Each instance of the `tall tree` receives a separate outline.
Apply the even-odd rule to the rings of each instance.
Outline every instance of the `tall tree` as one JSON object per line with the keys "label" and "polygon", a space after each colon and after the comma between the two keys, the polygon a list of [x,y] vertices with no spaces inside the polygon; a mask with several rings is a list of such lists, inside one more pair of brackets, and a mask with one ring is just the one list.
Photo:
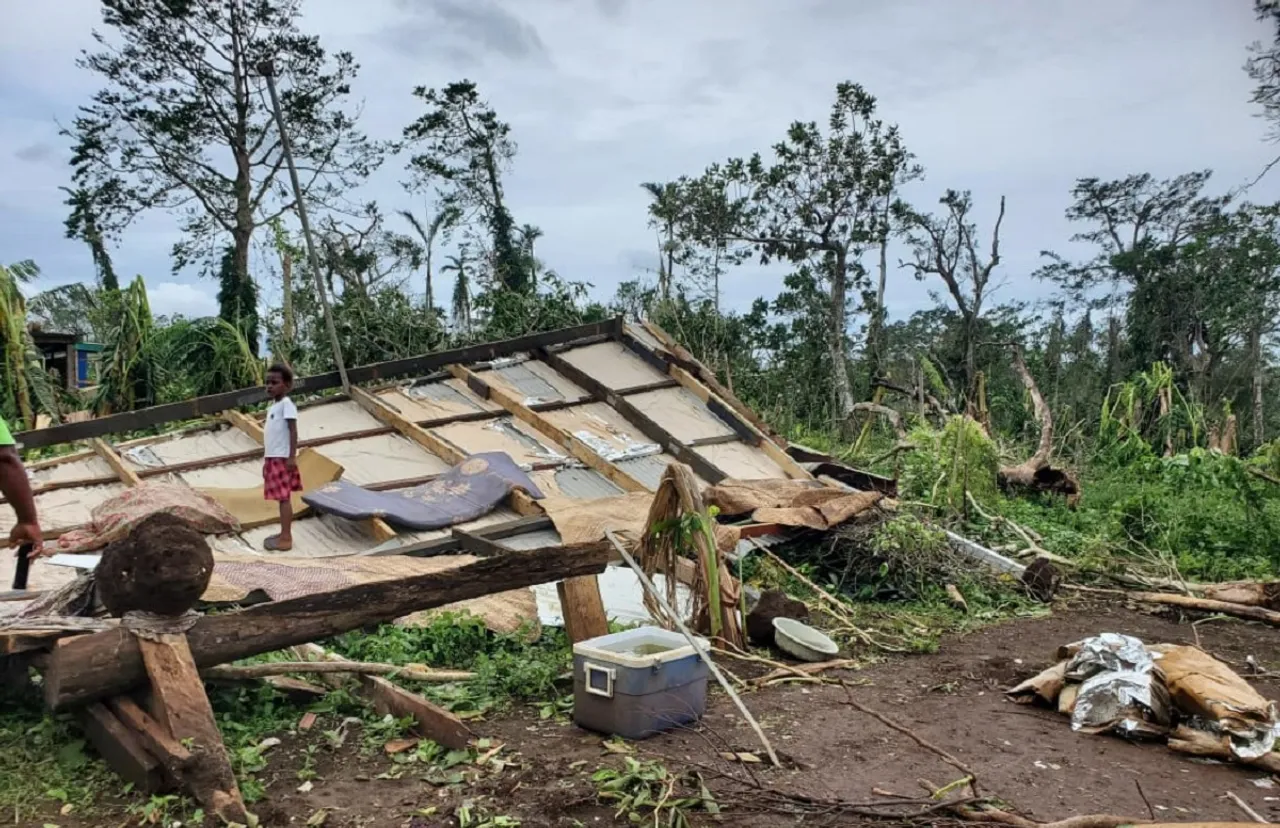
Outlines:
{"label": "tall tree", "polygon": [[442,272],[453,272],[455,279],[451,307],[453,323],[456,329],[469,336],[472,329],[470,270],[471,263],[467,247],[462,247],[455,256],[450,256],[447,262],[442,268]]}
{"label": "tall tree", "polygon": [[680,191],[680,184],[676,182],[645,182],[640,185],[652,198],[648,208],[650,225],[659,232],[659,245],[658,292],[659,298],[665,301],[671,298],[677,252],[681,248],[675,234],[680,223],[683,204]]}
{"label": "tall tree", "polygon": [[896,231],[904,230],[905,226],[901,219],[906,213],[898,196],[901,186],[924,177],[924,168],[915,162],[913,154],[905,153],[900,157],[900,166],[888,169],[888,180],[879,209],[877,230],[879,253],[876,286],[867,303],[870,320],[867,335],[871,380],[883,378],[886,355],[885,328],[887,316],[885,303],[888,279],[888,250],[890,242]]}
{"label": "tall tree", "polygon": [[[1260,115],[1268,122],[1269,128],[1267,139],[1273,143],[1280,142],[1280,5],[1272,0],[1254,0],[1253,6],[1256,17],[1269,28],[1271,36],[1269,40],[1256,42],[1250,46],[1248,59],[1244,68],[1255,84],[1251,99],[1261,110]],[[1280,161],[1279,157],[1268,164],[1259,176],[1258,181]]]}
{"label": "tall tree", "polygon": [[1087,226],[1071,240],[1094,245],[1094,256],[1085,262],[1073,262],[1049,252],[1050,263],[1036,274],[1057,283],[1068,297],[1089,307],[1113,309],[1125,306],[1121,299],[1129,298],[1123,325],[1127,334],[1125,345],[1133,362],[1126,369],[1142,368],[1156,361],[1185,364],[1194,347],[1198,331],[1188,327],[1187,306],[1181,292],[1186,271],[1176,267],[1182,249],[1219,215],[1230,196],[1207,196],[1204,191],[1212,173],[1201,170],[1161,181],[1148,174],[1138,174],[1107,182],[1094,178],[1079,179],[1072,191],[1073,203],[1066,212],[1067,219]]}
{"label": "tall tree", "polygon": [[413,94],[427,106],[428,111],[404,129],[404,138],[415,151],[408,164],[412,177],[410,190],[435,189],[446,207],[455,207],[468,216],[478,214],[488,229],[493,253],[492,259],[495,282],[509,291],[525,291],[532,284],[519,246],[514,221],[505,201],[502,178],[516,155],[516,146],[510,135],[510,128],[480,96],[474,83],[464,80],[439,89],[417,87]]}
{"label": "tall tree", "polygon": [[71,208],[71,212],[65,223],[66,237],[81,241],[90,248],[99,287],[108,291],[119,291],[119,283],[106,244],[105,234],[99,224],[97,202],[104,198],[83,186],[75,189],[61,187],[68,197],[64,203]]}
{"label": "tall tree", "polygon": [[259,334],[258,293],[257,286],[252,279],[241,279],[236,269],[236,248],[230,245],[224,248],[218,272],[219,286],[217,297],[219,308],[219,317],[243,336],[252,354],[257,355]]}
{"label": "tall tree", "polygon": [[433,254],[437,238],[448,231],[461,217],[461,212],[456,206],[449,205],[439,208],[425,225],[409,210],[400,210],[400,214],[413,228],[423,249],[423,262],[425,270],[425,301],[428,309],[435,307],[433,279]]}
{"label": "tall tree", "polygon": [[755,254],[765,263],[779,259],[805,268],[828,298],[826,328],[836,417],[843,422],[853,410],[854,400],[848,368],[848,330],[850,296],[867,281],[860,257],[879,240],[879,206],[893,186],[894,172],[905,165],[908,154],[897,129],[876,117],[876,99],[858,84],[839,83],[825,134],[816,122],[794,122],[783,139],[773,147],[773,158],[767,162],[758,154],[711,167],[700,178],[685,184],[682,191],[690,207],[683,219],[687,236],[707,250],[726,243]]}
{"label": "tall tree", "polygon": [[[66,133],[72,140],[75,190],[94,193],[94,234],[117,231],[145,210],[159,209],[180,214],[185,236],[175,247],[175,268],[217,254],[210,241],[225,233],[233,239],[233,273],[244,283],[249,283],[249,253],[254,231],[294,206],[291,191],[283,185],[280,138],[254,68],[263,60],[274,60],[278,75],[291,81],[281,93],[282,108],[307,201],[326,202],[364,178],[380,159],[381,147],[367,140],[344,108],[358,67],[349,53],[327,54],[316,37],[300,32],[301,0],[101,0],[104,30],[93,33],[101,50],[83,53],[77,65],[96,74],[105,85],[79,113]],[[87,232],[74,213],[68,226]]]}
{"label": "tall tree", "polygon": [[970,403],[977,403],[976,390],[977,376],[976,337],[994,270],[1000,263],[1000,232],[1005,213],[1005,198],[1001,196],[998,212],[991,232],[989,250],[982,251],[976,225],[971,216],[972,198],[970,193],[948,190],[939,202],[946,210],[941,216],[922,214],[903,208],[904,221],[915,258],[906,263],[920,280],[933,276],[942,281],[962,320],[962,346],[964,357],[965,393]]}

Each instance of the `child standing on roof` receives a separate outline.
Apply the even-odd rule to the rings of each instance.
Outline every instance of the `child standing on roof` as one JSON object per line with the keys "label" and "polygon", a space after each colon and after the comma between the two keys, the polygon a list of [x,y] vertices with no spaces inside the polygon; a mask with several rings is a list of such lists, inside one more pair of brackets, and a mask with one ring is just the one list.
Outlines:
{"label": "child standing on roof", "polygon": [[267,370],[265,386],[272,403],[267,412],[264,431],[264,498],[279,503],[280,532],[265,539],[264,548],[272,551],[286,551],[292,548],[291,526],[293,517],[292,500],[293,493],[302,491],[302,484],[297,464],[297,408],[289,397],[294,377],[290,368],[281,364],[274,364]]}

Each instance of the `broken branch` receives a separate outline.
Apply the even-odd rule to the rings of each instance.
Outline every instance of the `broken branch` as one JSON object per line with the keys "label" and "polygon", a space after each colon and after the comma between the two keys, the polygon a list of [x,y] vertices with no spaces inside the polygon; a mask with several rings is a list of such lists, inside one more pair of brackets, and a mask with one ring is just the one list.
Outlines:
{"label": "broken branch", "polygon": [[293,674],[327,674],[346,673],[384,676],[414,681],[441,683],[468,681],[475,677],[475,673],[464,671],[432,670],[416,665],[400,666],[384,663],[358,662],[329,662],[292,661],[288,662],[274,662],[246,665],[219,665],[201,671],[203,678],[214,680],[245,680]]}

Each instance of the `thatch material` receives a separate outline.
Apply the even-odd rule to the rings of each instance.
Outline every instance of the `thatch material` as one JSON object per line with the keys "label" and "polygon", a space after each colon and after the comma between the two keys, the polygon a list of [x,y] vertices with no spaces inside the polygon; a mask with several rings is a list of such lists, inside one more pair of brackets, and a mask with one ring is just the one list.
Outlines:
{"label": "thatch material", "polygon": [[[638,560],[647,575],[677,572],[680,559],[690,552],[696,563],[693,593],[692,616],[695,627],[740,647],[743,641],[737,608],[740,600],[739,586],[730,572],[717,542],[715,519],[708,513],[692,471],[685,464],[672,463],[667,468],[652,501],[645,530],[640,540]],[[673,627],[675,621],[666,617],[657,601],[646,593],[644,604],[654,618],[663,619],[664,626]],[[677,606],[676,577],[666,577],[666,601],[669,606]]]}

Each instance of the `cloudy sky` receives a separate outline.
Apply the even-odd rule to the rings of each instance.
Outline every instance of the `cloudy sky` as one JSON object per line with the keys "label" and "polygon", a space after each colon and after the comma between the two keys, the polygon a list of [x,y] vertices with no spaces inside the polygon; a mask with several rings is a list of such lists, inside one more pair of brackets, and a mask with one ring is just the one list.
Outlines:
{"label": "cloudy sky", "polygon": [[[520,151],[507,189],[516,220],[544,228],[539,256],[565,277],[589,282],[600,299],[652,265],[655,245],[639,183],[698,172],[711,162],[767,148],[793,119],[824,119],[837,81],[859,81],[879,98],[884,119],[898,123],[928,176],[908,194],[927,207],[948,187],[973,190],[979,218],[991,221],[1000,195],[1007,196],[1002,299],[1042,297],[1045,288],[1028,279],[1043,248],[1065,249],[1071,230],[1062,217],[1073,180],[1083,176],[1116,177],[1141,170],[1164,176],[1211,167],[1222,191],[1253,178],[1277,149],[1261,142],[1265,130],[1248,103],[1250,81],[1241,69],[1248,42],[1267,37],[1244,0],[1056,0],[989,2],[946,0],[360,0],[306,0],[304,28],[319,34],[327,48],[353,51],[363,68],[356,92],[365,102],[363,126],[375,137],[392,137],[420,112],[409,90],[470,77],[513,129]],[[95,0],[0,1],[0,261],[34,258],[44,269],[44,286],[93,278],[88,251],[62,236],[68,149],[56,130],[96,88],[94,77],[73,65],[99,18]],[[215,285],[192,274],[172,274],[167,254],[176,236],[171,218],[152,214],[130,231],[114,254],[121,276],[145,275],[156,313],[213,313]],[[738,308],[777,290],[778,274],[749,268],[730,275],[725,300]],[[399,189],[397,164],[381,172],[363,195],[393,209],[422,208]],[[926,289],[902,271],[890,287],[891,310],[900,315],[928,302]],[[1280,200],[1279,171],[1251,192],[1256,200]]]}

